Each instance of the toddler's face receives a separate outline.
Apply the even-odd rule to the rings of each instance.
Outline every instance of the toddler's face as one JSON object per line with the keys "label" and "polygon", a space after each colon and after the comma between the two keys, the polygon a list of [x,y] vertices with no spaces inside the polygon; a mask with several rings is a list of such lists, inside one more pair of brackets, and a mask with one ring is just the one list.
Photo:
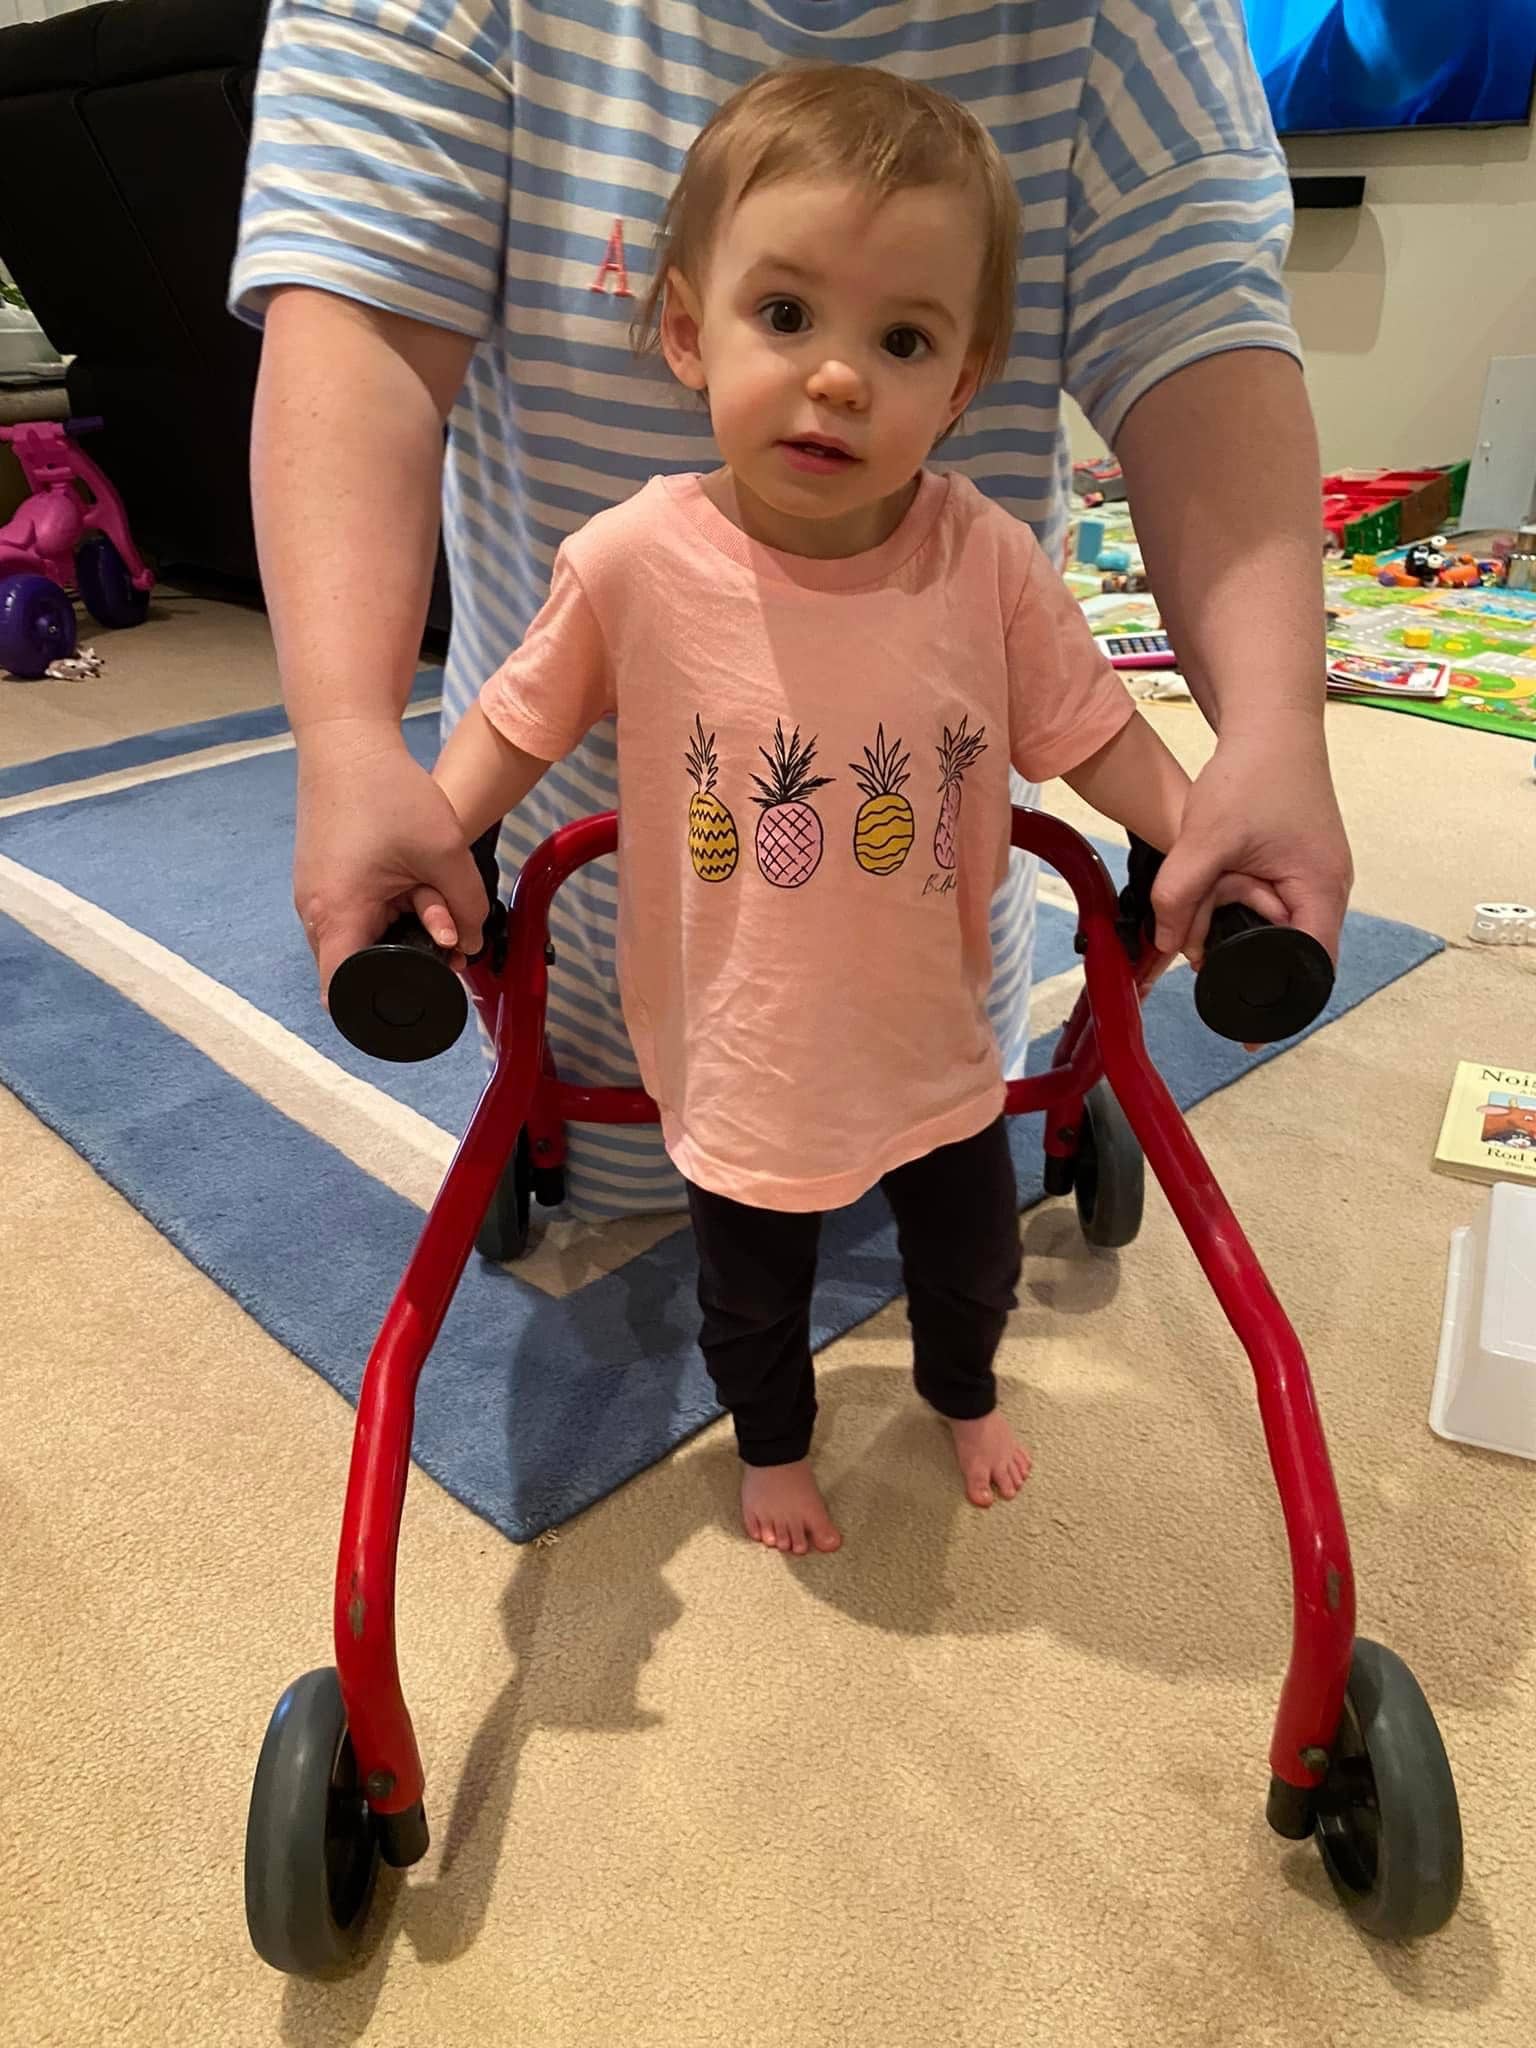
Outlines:
{"label": "toddler's face", "polygon": [[841,523],[855,532],[867,510],[905,488],[975,391],[976,375],[971,353],[983,230],[979,200],[959,189],[936,187],[899,193],[880,203],[858,188],[797,180],[752,192],[736,209],[718,236],[701,293],[675,278],[667,337],[669,362],[685,383],[707,391],[717,444],[737,481],[786,522]]}

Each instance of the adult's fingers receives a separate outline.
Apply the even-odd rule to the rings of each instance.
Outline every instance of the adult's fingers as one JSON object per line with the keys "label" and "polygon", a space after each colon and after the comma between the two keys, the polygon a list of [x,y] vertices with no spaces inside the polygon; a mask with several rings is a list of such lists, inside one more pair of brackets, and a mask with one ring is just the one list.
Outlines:
{"label": "adult's fingers", "polygon": [[1218,909],[1230,904],[1242,904],[1274,924],[1289,925],[1292,921],[1288,907],[1281,896],[1267,883],[1248,875],[1224,873],[1217,884],[1203,900],[1192,922],[1183,950],[1194,966],[1200,966],[1208,946],[1211,920]]}
{"label": "adult's fingers", "polygon": [[391,917],[386,904],[374,906],[354,901],[334,908],[322,908],[305,920],[305,929],[317,962],[322,1000],[327,1002],[331,980],[336,970],[345,959],[375,942],[382,935]]}
{"label": "adult's fingers", "polygon": [[1285,892],[1291,925],[1307,932],[1321,943],[1334,963],[1338,962],[1344,918],[1348,907],[1349,885],[1329,871],[1321,874],[1302,873],[1286,885]]}
{"label": "adult's fingers", "polygon": [[429,885],[420,885],[410,894],[410,906],[435,944],[449,955],[448,963],[455,972],[460,972],[467,964],[467,954],[458,943],[455,923],[440,893]]}
{"label": "adult's fingers", "polygon": [[1220,849],[1213,844],[1196,842],[1186,831],[1179,838],[1162,863],[1151,893],[1156,923],[1155,941],[1160,952],[1175,954],[1191,951],[1193,941],[1203,945],[1209,914],[1207,906],[1214,898],[1215,886],[1225,868]]}
{"label": "adult's fingers", "polygon": [[437,860],[422,881],[439,893],[454,931],[447,940],[440,939],[431,922],[424,917],[432,936],[440,943],[455,944],[466,956],[478,953],[482,945],[484,923],[489,911],[488,898],[473,857],[466,846],[461,846],[453,852]]}
{"label": "adult's fingers", "polygon": [[442,895],[436,888],[423,883],[410,892],[410,906],[435,944],[449,951],[457,948],[457,927]]}

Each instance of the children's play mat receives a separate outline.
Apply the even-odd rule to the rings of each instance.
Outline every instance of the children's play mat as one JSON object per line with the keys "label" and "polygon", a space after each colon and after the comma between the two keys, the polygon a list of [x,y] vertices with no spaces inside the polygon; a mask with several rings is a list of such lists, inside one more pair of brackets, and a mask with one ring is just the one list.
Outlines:
{"label": "children's play mat", "polygon": [[[1323,568],[1331,646],[1366,655],[1401,654],[1448,661],[1452,681],[1447,698],[1439,702],[1361,697],[1350,702],[1536,741],[1536,593],[1496,588],[1428,591],[1382,587],[1373,575],[1352,573],[1343,562],[1328,562]],[[1068,585],[1085,604],[1096,634],[1146,632],[1158,623],[1154,598],[1129,595],[1117,599],[1103,594],[1101,573],[1070,558],[1065,572]],[[1128,508],[1122,503],[1073,512],[1102,524],[1106,543],[1135,549]],[[1430,645],[1406,646],[1403,635],[1428,630]]]}

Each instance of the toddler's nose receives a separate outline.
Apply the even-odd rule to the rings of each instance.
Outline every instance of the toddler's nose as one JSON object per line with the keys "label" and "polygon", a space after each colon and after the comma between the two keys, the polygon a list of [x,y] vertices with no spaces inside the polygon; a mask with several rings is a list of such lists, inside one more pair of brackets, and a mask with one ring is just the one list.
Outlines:
{"label": "toddler's nose", "polygon": [[861,407],[866,401],[864,380],[851,365],[836,358],[827,358],[808,379],[807,390],[810,397],[821,402],[851,408]]}

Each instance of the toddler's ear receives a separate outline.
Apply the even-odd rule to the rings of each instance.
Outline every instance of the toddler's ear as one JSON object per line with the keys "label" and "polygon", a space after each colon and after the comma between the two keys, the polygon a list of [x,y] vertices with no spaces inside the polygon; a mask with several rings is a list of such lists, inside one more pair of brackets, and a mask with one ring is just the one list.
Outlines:
{"label": "toddler's ear", "polygon": [[700,342],[701,308],[692,287],[679,270],[669,271],[660,326],[660,336],[663,354],[673,373],[686,388],[699,392],[705,390],[705,374]]}
{"label": "toddler's ear", "polygon": [[982,367],[982,358],[973,353],[967,360],[950,398],[951,427],[956,423],[974,400],[980,387]]}

